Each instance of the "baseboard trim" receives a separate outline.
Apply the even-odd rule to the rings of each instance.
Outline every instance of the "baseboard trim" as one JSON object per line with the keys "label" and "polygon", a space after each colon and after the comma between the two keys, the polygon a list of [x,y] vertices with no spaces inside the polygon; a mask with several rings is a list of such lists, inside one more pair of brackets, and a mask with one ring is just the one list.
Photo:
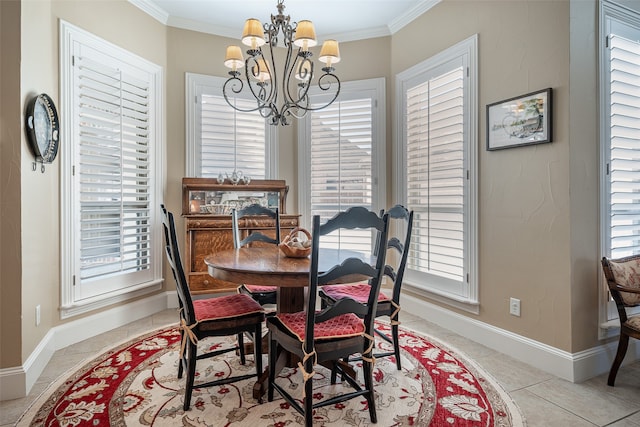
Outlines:
{"label": "baseboard trim", "polygon": [[[409,295],[402,295],[402,309],[409,313],[439,325],[471,340],[487,346],[514,358],[551,374],[569,381],[578,383],[607,372],[611,366],[617,347],[617,342],[613,342],[594,347],[577,353],[570,353],[565,351],[454,312]],[[624,363],[630,363],[638,359],[640,354],[640,340],[631,340]]]}
{"label": "baseboard trim", "polygon": [[0,371],[0,401],[9,400],[23,397],[27,395],[56,351],[84,340],[151,315],[168,308],[174,308],[178,306],[177,296],[175,291],[156,294],[127,304],[117,306],[102,312],[65,323],[51,329],[40,342],[22,366],[2,369]]}

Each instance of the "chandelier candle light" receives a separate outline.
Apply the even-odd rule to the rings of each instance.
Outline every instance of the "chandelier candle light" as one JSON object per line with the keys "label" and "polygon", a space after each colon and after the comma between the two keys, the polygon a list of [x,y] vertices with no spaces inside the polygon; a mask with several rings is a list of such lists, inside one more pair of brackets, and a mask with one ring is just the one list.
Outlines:
{"label": "chandelier candle light", "polygon": [[[274,125],[289,125],[289,117],[302,118],[307,112],[323,109],[335,101],[340,91],[340,81],[334,73],[334,65],[340,61],[338,41],[328,39],[323,43],[318,60],[326,65],[322,68],[323,74],[317,78],[317,84],[320,89],[332,94],[331,100],[322,106],[311,107],[309,101],[309,89],[314,78],[315,70],[312,59],[313,53],[308,49],[317,45],[315,30],[312,22],[307,20],[290,23],[290,15],[284,15],[284,0],[277,0],[278,15],[271,15],[271,23],[262,24],[257,18],[246,19],[241,42],[249,47],[246,52],[249,58],[245,59],[239,46],[227,46],[224,65],[231,69],[229,78],[223,86],[223,95],[228,104],[236,110],[244,112],[258,111]],[[281,75],[282,84],[279,91],[274,49],[278,44],[278,37],[281,32],[287,53]],[[257,103],[256,107],[251,109],[241,109],[229,98],[241,93],[246,86]],[[265,56],[262,48],[265,44],[269,46],[269,55]],[[244,65],[244,77],[238,69]],[[283,101],[277,100],[280,95]]]}

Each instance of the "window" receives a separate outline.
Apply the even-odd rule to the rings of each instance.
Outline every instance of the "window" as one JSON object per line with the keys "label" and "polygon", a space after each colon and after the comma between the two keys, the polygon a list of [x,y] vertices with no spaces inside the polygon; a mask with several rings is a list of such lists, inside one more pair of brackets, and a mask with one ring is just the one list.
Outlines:
{"label": "window", "polygon": [[[305,165],[299,168],[300,212],[310,228],[311,216],[320,215],[322,223],[348,207],[359,206],[375,210],[384,208],[385,144],[385,127],[384,78],[343,83],[338,99],[326,108],[308,113],[299,126],[299,165]],[[332,235],[323,241],[339,247],[363,251],[370,251],[373,238],[368,231],[352,230],[347,237],[344,230],[342,235]],[[312,106],[324,104],[329,96],[313,92],[310,97]]]}
{"label": "window", "polygon": [[414,211],[414,221],[411,250],[407,264],[406,280],[408,285],[419,291],[427,292],[460,302],[473,305],[477,304],[476,251],[476,184],[475,173],[477,136],[476,111],[476,60],[477,42],[475,36],[397,75],[398,101],[397,170],[398,194],[402,197],[401,202]]}
{"label": "window", "polygon": [[161,278],[161,237],[158,226],[162,176],[161,156],[162,138],[159,122],[161,107],[161,68],[65,22],[61,22],[61,95],[64,114],[63,140],[70,142],[63,152],[62,231],[63,253],[72,255],[62,257],[62,316],[66,317],[160,288]]}
{"label": "window", "polygon": [[606,202],[607,208],[605,238],[605,255],[616,258],[633,255],[640,253],[640,207],[637,196],[640,192],[640,86],[638,82],[640,78],[640,27],[637,22],[626,22],[615,14],[616,8],[610,10],[606,8],[604,44],[603,91],[603,117]]}
{"label": "window", "polygon": [[[277,170],[275,144],[276,126],[269,125],[259,112],[240,112],[229,106],[222,93],[222,88],[226,79],[218,77],[187,73],[186,77],[187,95],[187,155],[187,176],[215,178],[221,174],[229,176],[234,169],[239,171],[253,179],[269,179]],[[238,97],[230,100],[242,109],[250,109],[255,107],[257,101]]]}
{"label": "window", "polygon": [[[602,255],[615,258],[633,255],[640,253],[640,205],[638,201],[640,190],[640,83],[640,14],[609,2],[601,2],[600,72],[601,78],[601,155],[602,161],[601,186],[602,223],[601,227]],[[608,314],[600,316],[603,321],[617,319],[617,311],[610,300],[609,308],[600,310]],[[607,306],[608,294],[601,285],[603,306]]]}

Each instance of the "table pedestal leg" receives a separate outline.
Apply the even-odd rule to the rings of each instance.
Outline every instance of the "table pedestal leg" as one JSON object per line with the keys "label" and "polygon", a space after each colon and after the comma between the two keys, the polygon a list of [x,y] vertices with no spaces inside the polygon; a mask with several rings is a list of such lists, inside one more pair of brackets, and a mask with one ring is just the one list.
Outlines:
{"label": "table pedestal leg", "polygon": [[[262,397],[266,394],[268,385],[269,375],[269,366],[267,366],[253,388],[253,397],[260,403],[262,403]],[[290,364],[291,354],[285,351],[281,350],[276,361],[276,372],[280,372],[284,367],[291,366]]]}
{"label": "table pedestal leg", "polygon": [[304,287],[278,287],[277,294],[277,313],[291,313],[304,310]]}

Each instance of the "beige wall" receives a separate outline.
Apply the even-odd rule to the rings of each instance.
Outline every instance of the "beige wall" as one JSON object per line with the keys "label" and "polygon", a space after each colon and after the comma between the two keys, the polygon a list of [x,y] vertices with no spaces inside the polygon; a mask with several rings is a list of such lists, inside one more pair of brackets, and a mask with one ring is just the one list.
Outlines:
{"label": "beige wall", "polygon": [[[59,280],[59,161],[46,165],[45,172],[41,173],[39,164],[36,171],[32,170],[33,157],[28,147],[22,127],[21,134],[21,166],[22,198],[21,202],[22,254],[22,357],[24,361],[56,322],[60,291]],[[22,57],[20,81],[20,99],[22,112],[29,99],[40,93],[46,93],[55,101],[59,100],[58,87],[57,34],[56,19],[52,12],[53,4],[47,1],[39,2],[28,2],[22,1]],[[35,305],[41,305],[41,324],[36,328],[35,321]],[[61,144],[59,153],[65,148]]]}
{"label": "beige wall", "polygon": [[[596,0],[502,1],[445,0],[391,37],[341,44],[343,60],[336,68],[343,81],[385,76],[387,87],[387,133],[388,201],[394,200],[391,168],[395,95],[393,89],[395,74],[476,33],[479,40],[479,228],[480,315],[462,314],[572,353],[597,345],[597,142],[595,108]],[[21,365],[51,328],[61,323],[59,316],[59,158],[42,173],[31,171],[31,160],[21,127],[17,127],[25,103],[34,93],[47,92],[58,102],[58,17],[66,20],[164,67],[166,87],[166,202],[171,210],[180,211],[180,182],[185,173],[184,72],[227,76],[222,61],[225,46],[238,41],[164,26],[124,0],[101,1],[23,0],[17,13],[11,2],[1,1],[2,37],[2,155],[0,174],[2,181],[2,276],[1,320],[2,343],[23,341],[21,346],[2,347],[0,368]],[[546,87],[554,88],[554,143],[489,152],[485,150],[485,104]],[[297,211],[297,168],[296,125],[279,130],[279,177],[291,184],[288,211]],[[5,64],[6,33],[21,34],[21,73]],[[508,315],[508,297],[522,299],[522,318]],[[42,324],[35,328],[34,309],[38,303],[42,308]],[[21,29],[4,23],[21,14]],[[20,87],[20,92],[5,92],[8,81]],[[20,207],[8,211],[5,203],[12,201]],[[13,255],[5,242],[21,248]],[[19,60],[20,52],[11,52],[10,58]]]}
{"label": "beige wall", "polygon": [[[457,1],[445,0],[396,34],[392,40],[392,74],[397,73],[473,35],[478,33],[479,71],[478,109],[479,209],[479,271],[480,309],[479,320],[567,351],[572,351],[571,291],[569,177],[569,1]],[[554,143],[486,152],[485,123],[485,106],[490,103],[549,87],[553,88],[553,103]],[[510,297],[520,298],[522,306],[520,319],[509,315],[508,302]],[[595,301],[591,301],[591,309],[595,309]]]}
{"label": "beige wall", "polygon": [[22,340],[20,327],[21,279],[22,275],[20,250],[21,244],[21,229],[20,225],[21,207],[20,149],[21,145],[21,126],[22,112],[20,106],[20,49],[21,13],[19,1],[0,1],[0,243],[0,368],[19,366],[22,362],[20,350]]}

